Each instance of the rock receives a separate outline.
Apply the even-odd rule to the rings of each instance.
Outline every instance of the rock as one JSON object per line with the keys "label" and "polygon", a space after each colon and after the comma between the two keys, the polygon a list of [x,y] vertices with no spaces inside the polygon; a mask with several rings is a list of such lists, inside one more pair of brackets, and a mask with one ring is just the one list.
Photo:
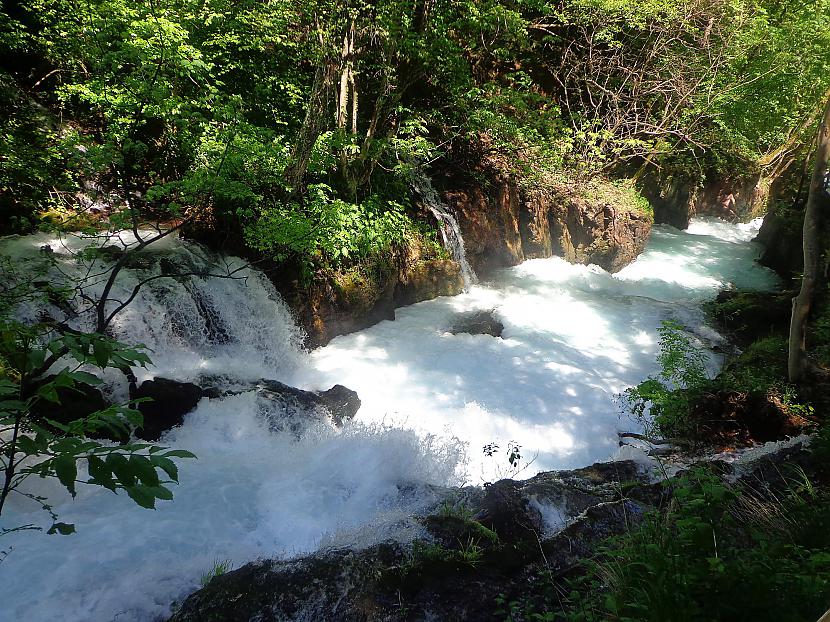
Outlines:
{"label": "rock", "polygon": [[295,388],[274,380],[261,380],[256,386],[257,394],[269,402],[278,406],[276,410],[266,408],[262,411],[269,420],[270,429],[275,432],[288,431],[299,436],[314,422],[330,423],[339,427],[356,414],[361,404],[360,400],[356,392],[338,384],[324,392],[310,391]]}
{"label": "rock", "polygon": [[549,218],[553,254],[561,256],[572,263],[595,264],[610,272],[618,271],[633,261],[643,251],[648,240],[651,228],[650,218],[643,214],[616,206],[606,201],[583,196],[575,192],[564,192],[559,190]]}
{"label": "rock", "polygon": [[361,406],[361,400],[356,392],[342,385],[338,384],[325,391],[316,393],[331,415],[333,421],[336,426],[341,426],[348,420],[353,418]]}
{"label": "rock", "polygon": [[462,315],[455,320],[449,331],[450,333],[455,334],[488,335],[495,337],[501,337],[504,329],[503,325],[494,315],[492,310],[487,311],[478,311]]}
{"label": "rock", "polygon": [[430,300],[440,296],[450,296],[459,294],[463,290],[464,284],[459,264],[451,260],[432,259],[415,262],[402,270],[395,288],[393,301],[396,306],[404,306],[426,300]]}
{"label": "rock", "polygon": [[[650,474],[631,461],[596,464],[577,470],[541,473],[525,482],[503,480],[481,490],[466,488],[446,492],[472,505],[463,512],[448,508],[421,520],[431,534],[410,547],[390,541],[359,550],[340,549],[323,551],[290,561],[258,561],[212,579],[208,585],[188,597],[169,622],[269,622],[295,620],[325,620],[329,622],[374,622],[448,620],[502,621],[493,598],[501,594],[506,602],[532,598],[533,585],[548,588],[579,573],[583,560],[595,558],[597,547],[608,538],[631,530],[650,512],[667,507],[674,491],[673,481],[650,483]],[[808,474],[826,471],[826,461],[807,450],[803,444],[793,444],[729,462],[712,460],[688,464],[735,482],[751,482],[747,490],[773,499],[792,486],[790,471],[782,465],[799,465]],[[545,534],[534,500],[551,500],[569,498],[578,512],[552,534]],[[498,542],[486,537],[469,515],[475,511],[499,532]],[[463,557],[473,550],[478,552],[473,559]]]}
{"label": "rock", "polygon": [[143,426],[135,431],[136,437],[149,441],[157,441],[164,432],[182,424],[185,415],[193,410],[203,396],[203,389],[195,384],[162,378],[154,378],[143,383],[131,392],[131,399],[151,398],[151,401],[143,402],[138,405],[138,409],[142,414],[144,418]]}
{"label": "rock", "polygon": [[570,186],[561,185],[534,189],[520,189],[517,183],[509,178],[497,178],[494,189],[487,192],[475,184],[464,190],[448,190],[443,195],[447,204],[458,214],[469,261],[479,276],[486,276],[496,269],[517,264],[526,259],[560,256],[573,263],[594,263],[614,273],[632,261],[642,252],[648,239],[651,227],[650,217],[622,204],[616,205],[601,193],[606,186],[600,183]]}
{"label": "rock", "polygon": [[537,538],[544,532],[545,528],[541,513],[522,492],[522,486],[517,482],[510,480],[501,480],[486,487],[486,492],[479,511],[474,518],[486,527],[496,532],[503,542],[513,542]]}
{"label": "rock", "polygon": [[764,248],[758,261],[762,265],[772,269],[787,281],[793,280],[803,269],[802,232],[803,212],[790,212],[783,214],[771,212],[765,216],[760,230],[756,239]]}
{"label": "rock", "polygon": [[[76,383],[74,388],[56,387],[58,403],[42,399],[36,401],[31,412],[32,416],[41,421],[51,420],[61,424],[66,425],[108,408],[110,404],[104,397],[101,391],[93,386],[82,383]],[[108,429],[101,429],[96,433],[90,435],[94,438],[106,438],[118,442],[126,442],[126,435],[118,435]],[[32,390],[36,391],[42,385],[54,379],[54,376],[48,376],[38,382]]]}
{"label": "rock", "polygon": [[[527,595],[529,579],[550,571],[555,576],[569,572],[580,559],[591,556],[597,543],[634,525],[644,516],[645,506],[631,499],[620,498],[620,490],[629,477],[644,479],[634,462],[592,465],[586,469],[539,474],[527,482],[501,480],[483,490],[468,488],[446,491],[456,503],[445,503],[440,511],[422,518],[430,539],[418,541],[410,547],[388,541],[360,550],[326,550],[292,561],[259,561],[218,577],[186,600],[170,622],[319,620],[359,622],[382,622],[412,620],[499,620],[493,596],[503,593],[509,600]],[[552,492],[554,484],[558,491],[572,488],[584,496],[593,491],[590,502],[549,538],[534,499]],[[474,559],[467,558],[472,550],[479,551]],[[499,534],[493,539],[491,528]]]}
{"label": "rock", "polygon": [[712,315],[730,334],[739,346],[745,347],[758,339],[772,335],[787,335],[791,316],[792,295],[788,293],[750,292],[726,290],[719,293],[714,302],[709,304]]}
{"label": "rock", "polygon": [[647,199],[654,209],[654,220],[656,224],[667,224],[680,229],[687,229],[693,212],[692,195],[689,182],[674,179],[666,180],[660,179],[656,172],[649,171],[640,178],[638,187],[642,195]]}
{"label": "rock", "polygon": [[251,563],[231,572],[213,578],[208,585],[188,598],[170,620],[174,622],[272,622],[294,620],[354,621],[381,620],[378,614],[386,607],[391,607],[393,602],[381,603],[376,587],[383,571],[404,562],[405,557],[401,547],[394,544],[382,544],[364,551],[336,550],[294,561],[263,561]]}

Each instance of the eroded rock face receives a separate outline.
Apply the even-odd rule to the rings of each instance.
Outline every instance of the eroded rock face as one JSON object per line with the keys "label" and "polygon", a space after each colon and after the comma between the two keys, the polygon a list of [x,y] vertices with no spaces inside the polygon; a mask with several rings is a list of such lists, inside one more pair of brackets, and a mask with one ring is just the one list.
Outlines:
{"label": "eroded rock face", "polygon": [[306,345],[313,347],[325,345],[334,337],[364,329],[384,320],[395,320],[395,308],[443,296],[460,294],[464,285],[460,267],[454,260],[436,258],[424,258],[416,249],[398,258],[390,265],[376,266],[367,274],[337,274],[320,276],[310,285],[302,287],[280,287],[281,291],[307,335]]}
{"label": "eroded rock face", "polygon": [[[378,622],[444,620],[502,621],[505,616],[497,614],[496,595],[503,595],[508,602],[529,596],[531,585],[563,581],[577,572],[581,561],[594,555],[598,544],[637,525],[647,512],[668,507],[677,480],[652,483],[652,474],[630,461],[595,464],[578,470],[542,473],[524,482],[504,480],[483,489],[450,489],[441,510],[420,518],[426,534],[411,546],[388,541],[362,550],[334,549],[289,561],[258,561],[211,580],[207,586],[188,597],[169,622],[272,622],[294,620],[324,620],[328,622]],[[825,468],[820,458],[814,456],[801,444],[791,444],[741,460],[698,462],[694,465],[737,485],[746,480],[757,494],[773,498],[792,483],[784,464],[801,466],[808,475]],[[539,509],[552,502],[560,505],[565,520],[553,529]],[[463,510],[451,504],[460,499],[468,505]]]}
{"label": "eroded rock face", "polygon": [[[544,473],[524,482],[502,480],[484,488],[448,489],[441,509],[419,519],[425,528],[424,538],[410,547],[388,541],[363,550],[333,549],[293,561],[259,561],[213,579],[205,588],[188,597],[171,622],[316,620],[362,622],[409,620],[497,620],[494,598],[497,594],[518,595],[527,590],[527,579],[547,569],[564,574],[601,539],[630,527],[640,519],[647,505],[637,499],[637,485],[650,490],[656,488],[647,482],[636,482],[628,499],[620,499],[621,482],[643,477],[635,463],[623,462],[572,471]],[[551,502],[562,503],[565,522],[552,530],[539,508]],[[647,497],[660,502],[660,495]],[[469,558],[474,548],[477,557]]]}
{"label": "eroded rock face", "polygon": [[[341,385],[336,385],[329,390],[320,392],[298,389],[274,380],[262,380],[257,383],[256,388],[258,397],[266,402],[263,413],[268,419],[271,430],[277,432],[290,431],[298,436],[314,422],[326,423],[330,420],[333,425],[340,426],[355,415],[362,404],[357,393]],[[277,406],[276,411],[269,408],[270,404]]]}
{"label": "eroded rock face", "polygon": [[772,269],[788,282],[803,270],[802,229],[803,213],[793,214],[786,217],[772,212],[765,216],[760,230],[756,239],[764,248],[758,262],[763,265]]}
{"label": "eroded rock face", "polygon": [[457,262],[447,259],[433,259],[413,263],[399,275],[394,294],[393,301],[396,306],[403,306],[442,296],[449,296],[459,294],[464,286],[461,268]]}
{"label": "eroded rock face", "polygon": [[632,261],[643,251],[651,229],[651,222],[648,216],[616,206],[604,201],[592,201],[565,187],[542,190],[522,190],[511,179],[502,179],[488,193],[479,187],[444,192],[445,201],[456,211],[463,234],[469,262],[479,276],[485,276],[498,268],[515,265],[527,259],[560,256],[573,263],[596,264],[611,272],[617,271]]}

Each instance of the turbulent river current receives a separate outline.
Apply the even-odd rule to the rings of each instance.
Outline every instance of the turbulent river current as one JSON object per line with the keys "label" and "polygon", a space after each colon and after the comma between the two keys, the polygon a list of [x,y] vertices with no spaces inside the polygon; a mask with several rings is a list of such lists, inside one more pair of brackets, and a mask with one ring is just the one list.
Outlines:
{"label": "turbulent river current", "polygon": [[[305,389],[326,389],[337,382],[357,391],[363,404],[355,419],[338,431],[328,426],[312,427],[301,436],[271,431],[254,392],[203,400],[180,428],[167,432],[160,443],[193,451],[199,460],[182,461],[174,502],[161,502],[155,511],[140,509],[127,496],[83,486],[74,501],[48,480],[29,480],[30,492],[50,497],[61,520],[77,524],[76,535],[47,537],[43,532],[25,531],[3,536],[0,548],[8,553],[0,565],[0,620],[141,621],[163,619],[219,560],[236,566],[259,557],[291,557],[329,546],[361,546],[386,537],[411,538],[419,532],[409,516],[431,505],[442,486],[481,483],[505,476],[528,477],[542,470],[576,467],[615,456],[619,431],[636,429],[636,423],[621,414],[616,395],[656,371],[657,328],[664,319],[677,319],[708,348],[723,341],[706,323],[701,304],[724,287],[764,289],[776,286],[774,275],[754,262],[758,249],[751,241],[760,222],[736,225],[698,218],[687,231],[656,226],[646,251],[632,264],[613,276],[595,266],[573,266],[558,258],[532,260],[501,272],[456,297],[437,299],[397,310],[397,320],[334,339],[328,346],[307,353],[286,306],[263,276],[250,270],[246,279],[158,279],[118,319],[113,330],[122,341],[147,344],[155,363],[141,374],[197,381],[207,376],[225,384],[270,377]],[[69,273],[77,269],[68,253],[84,243],[39,235],[3,241],[1,250],[19,262],[48,244]],[[459,316],[487,310],[505,326],[501,337],[450,333]],[[180,265],[200,265],[217,259],[186,243],[171,239],[157,252]],[[44,524],[44,513],[21,497],[2,516],[4,525]],[[148,267],[137,266],[124,273],[124,294]],[[508,447],[518,447],[522,458],[513,465],[507,460]],[[111,391],[116,398],[123,389],[113,376]],[[487,456],[482,447],[494,444],[499,448]]]}

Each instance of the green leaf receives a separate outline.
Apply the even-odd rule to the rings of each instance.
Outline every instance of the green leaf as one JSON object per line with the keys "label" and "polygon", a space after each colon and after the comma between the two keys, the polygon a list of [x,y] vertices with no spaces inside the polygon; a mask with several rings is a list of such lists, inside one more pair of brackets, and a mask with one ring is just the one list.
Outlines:
{"label": "green leaf", "polygon": [[51,535],[55,534],[66,535],[70,535],[76,532],[74,524],[65,523],[61,522],[55,522],[46,533]]}
{"label": "green leaf", "polygon": [[55,458],[52,463],[52,467],[59,480],[67,489],[73,497],[76,495],[75,486],[75,481],[77,477],[77,468],[75,456],[64,454]]}
{"label": "green leaf", "polygon": [[92,455],[87,457],[88,465],[88,470],[89,474],[92,479],[90,482],[104,487],[114,492],[116,489],[116,484],[111,471],[103,460],[96,456]]}
{"label": "green leaf", "polygon": [[173,481],[178,482],[178,469],[176,464],[171,460],[163,456],[151,456],[150,460],[154,466],[161,468]]}
{"label": "green leaf", "polygon": [[105,462],[115,476],[119,484],[126,489],[134,485],[136,480],[135,476],[127,460],[122,454],[116,453],[111,453],[107,455]]}
{"label": "green leaf", "polygon": [[150,491],[157,499],[164,500],[173,500],[173,493],[167,488],[163,486],[159,485],[158,486],[148,487],[148,491]]}
{"label": "green leaf", "polygon": [[69,372],[67,375],[74,380],[81,383],[94,386],[102,384],[102,380],[93,374],[87,372],[81,371],[76,371],[74,372]]}
{"label": "green leaf", "polygon": [[185,450],[178,449],[172,450],[166,452],[161,456],[164,457],[190,458],[196,459],[197,457],[192,453]]}
{"label": "green leaf", "polygon": [[139,484],[133,486],[125,487],[128,494],[138,505],[147,509],[155,509],[155,502],[156,496],[154,493],[153,488]]}
{"label": "green leaf", "polygon": [[154,466],[146,457],[134,454],[129,457],[129,464],[133,471],[141,482],[143,484],[150,487],[158,486],[160,482]]}
{"label": "green leaf", "polygon": [[112,354],[113,350],[112,346],[107,340],[99,339],[94,341],[92,345],[93,353],[93,357],[97,365],[102,369],[106,367]]}

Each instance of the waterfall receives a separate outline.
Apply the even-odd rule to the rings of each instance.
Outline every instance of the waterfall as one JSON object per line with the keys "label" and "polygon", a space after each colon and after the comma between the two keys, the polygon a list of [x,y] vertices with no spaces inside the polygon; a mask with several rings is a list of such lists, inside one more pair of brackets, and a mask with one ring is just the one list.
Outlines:
{"label": "waterfall", "polygon": [[439,223],[444,245],[461,268],[465,291],[469,290],[478,280],[467,259],[462,234],[457,220],[447,205],[442,201],[426,175],[420,175],[413,184],[414,189],[421,197],[425,206],[430,210]]}
{"label": "waterfall", "polygon": [[[197,383],[205,376],[230,382],[283,377],[301,363],[303,334],[294,322],[289,309],[263,273],[246,267],[244,260],[214,253],[197,244],[172,236],[135,254],[119,275],[109,296],[108,312],[114,310],[117,300],[127,300],[137,283],[154,279],[142,286],[134,301],[116,316],[108,330],[113,337],[127,344],[142,344],[148,348],[153,365],[149,370],[139,370],[139,381],[154,374]],[[30,322],[46,315],[81,331],[94,331],[95,315],[87,300],[100,298],[105,277],[125,248],[131,247],[131,234],[123,233],[116,236],[40,235],[4,239],[0,252],[13,259],[16,270],[23,275],[45,269],[48,281],[84,292],[88,299],[74,294],[62,307],[32,304],[19,310],[19,319]],[[158,275],[182,273],[192,275],[158,279]],[[242,268],[227,278],[208,275],[226,275],[238,268]],[[112,380],[121,378],[114,372]]]}

